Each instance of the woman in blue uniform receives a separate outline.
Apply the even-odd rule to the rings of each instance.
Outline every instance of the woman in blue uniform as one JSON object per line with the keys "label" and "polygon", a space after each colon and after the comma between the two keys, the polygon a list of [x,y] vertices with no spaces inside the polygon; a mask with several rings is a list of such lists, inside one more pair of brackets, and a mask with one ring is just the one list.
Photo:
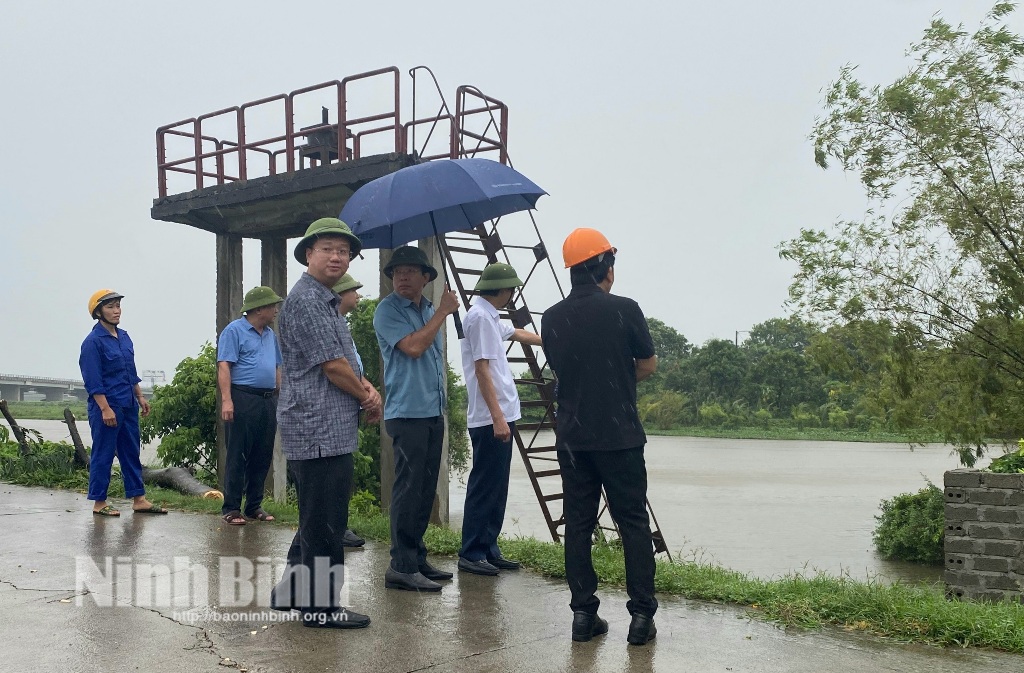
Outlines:
{"label": "woman in blue uniform", "polygon": [[132,510],[138,513],[166,514],[167,510],[151,503],[145,496],[140,458],[139,412],[147,416],[151,408],[141,392],[134,356],[134,347],[128,333],[119,328],[122,295],[110,289],[96,291],[90,298],[88,308],[91,317],[98,321],[82,344],[80,362],[81,373],[88,393],[88,415],[92,438],[88,499],[94,501],[93,514],[103,516],[120,516],[120,512],[106,502],[114,455],[120,463],[126,496],[133,499]]}

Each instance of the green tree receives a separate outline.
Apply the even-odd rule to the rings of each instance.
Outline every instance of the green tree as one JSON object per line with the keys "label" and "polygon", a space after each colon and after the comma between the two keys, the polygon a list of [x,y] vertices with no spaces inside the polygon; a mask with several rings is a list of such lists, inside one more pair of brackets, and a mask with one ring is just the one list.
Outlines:
{"label": "green tree", "polygon": [[[909,52],[916,60],[908,73],[889,85],[869,87],[854,77],[854,66],[843,68],[825,98],[826,113],[813,130],[816,162],[824,168],[833,160],[846,170],[856,171],[874,207],[864,221],[840,222],[834,232],[806,230],[780,247],[781,255],[799,265],[790,292],[792,303],[804,314],[836,323],[851,319],[888,320],[900,334],[916,330],[922,338],[946,345],[954,354],[990,360],[999,377],[1024,381],[1024,341],[1020,324],[1024,302],[1024,150],[1024,118],[1020,114],[1024,92],[1019,76],[1024,42],[1000,23],[1014,5],[998,2],[974,34],[936,18]],[[961,426],[954,436],[966,461],[981,453],[985,441],[982,426]]]}
{"label": "green tree", "polygon": [[682,380],[692,385],[692,396],[698,404],[711,401],[730,402],[740,398],[748,363],[745,352],[738,348],[732,340],[712,339],[694,351],[690,358],[685,362]]}
{"label": "green tree", "polygon": [[653,394],[667,387],[671,387],[670,382],[678,378],[681,364],[691,354],[692,346],[686,337],[657,318],[648,317],[647,322],[652,338],[658,360],[657,370],[654,374],[638,384],[638,396]]}
{"label": "green tree", "polygon": [[216,352],[214,346],[206,341],[196,357],[186,357],[177,366],[170,385],[155,387],[151,405],[151,413],[140,421],[141,438],[145,443],[160,438],[157,454],[163,464],[196,469],[198,477],[214,485],[217,480]]}

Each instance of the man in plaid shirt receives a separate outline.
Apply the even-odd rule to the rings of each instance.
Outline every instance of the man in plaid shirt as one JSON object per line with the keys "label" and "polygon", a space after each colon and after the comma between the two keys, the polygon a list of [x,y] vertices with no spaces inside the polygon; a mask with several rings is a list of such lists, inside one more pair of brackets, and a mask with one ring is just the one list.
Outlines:
{"label": "man in plaid shirt", "polygon": [[369,626],[370,618],[337,605],[343,577],[344,550],[341,533],[347,529],[348,502],[353,476],[353,452],[357,449],[359,409],[366,411],[368,422],[377,422],[381,415],[381,395],[363,378],[351,335],[338,310],[339,298],[331,289],[347,271],[351,260],[359,251],[362,243],[341,220],[324,217],[312,223],[296,247],[294,257],[308,269],[294,285],[282,307],[278,322],[283,358],[281,391],[278,406],[278,419],[283,451],[296,487],[300,524],[288,553],[288,568],[272,594],[272,606],[278,609],[300,609],[305,627],[358,628]]}

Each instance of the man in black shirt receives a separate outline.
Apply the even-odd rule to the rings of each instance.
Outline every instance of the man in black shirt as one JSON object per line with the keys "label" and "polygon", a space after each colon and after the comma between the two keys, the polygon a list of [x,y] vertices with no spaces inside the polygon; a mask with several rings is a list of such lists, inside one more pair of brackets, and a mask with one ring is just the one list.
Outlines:
{"label": "man in black shirt", "polygon": [[602,486],[606,493],[611,514],[619,527],[624,550],[629,613],[633,616],[627,638],[629,644],[644,645],[657,635],[653,617],[659,605],[654,595],[655,562],[652,536],[646,506],[647,477],[643,449],[647,439],[637,413],[636,384],[656,371],[657,358],[644,314],[634,300],[609,294],[614,281],[615,248],[595,229],[575,229],[563,244],[564,265],[570,269],[572,289],[568,297],[545,311],[542,323],[542,340],[547,359],[558,380],[556,446],[563,484],[565,528],[565,566],[573,613],[572,640],[585,641],[608,631],[607,622],[598,616],[597,579],[591,557],[592,536],[597,523]]}

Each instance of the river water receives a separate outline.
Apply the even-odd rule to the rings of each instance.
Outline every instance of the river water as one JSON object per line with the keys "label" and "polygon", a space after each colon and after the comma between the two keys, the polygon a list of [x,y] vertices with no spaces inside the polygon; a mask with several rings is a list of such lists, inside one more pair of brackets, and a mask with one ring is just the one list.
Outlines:
{"label": "river water", "polygon": [[[942,569],[884,561],[875,554],[871,538],[881,500],[924,488],[926,478],[941,487],[944,471],[959,466],[948,446],[932,445],[911,449],[905,444],[805,441],[720,439],[651,436],[645,452],[649,475],[649,498],[670,550],[685,559],[717,564],[761,577],[777,577],[790,572],[844,574],[860,579],[940,581]],[[546,539],[550,537],[520,456],[514,455],[504,533]],[[450,512],[453,528],[461,526],[466,474],[451,477]],[[25,421],[23,425],[39,430],[47,440],[67,439],[67,428],[60,421]],[[155,446],[146,446],[143,452],[144,463],[156,464]],[[87,423],[78,423],[86,444],[90,444]]]}

